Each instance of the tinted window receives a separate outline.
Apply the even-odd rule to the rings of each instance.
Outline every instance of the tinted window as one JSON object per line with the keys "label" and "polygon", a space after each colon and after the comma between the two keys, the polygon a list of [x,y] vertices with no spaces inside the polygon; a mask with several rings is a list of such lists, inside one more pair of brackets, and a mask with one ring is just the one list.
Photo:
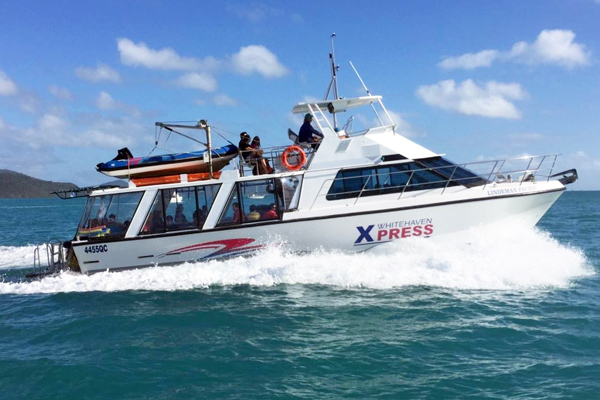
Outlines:
{"label": "tinted window", "polygon": [[398,164],[357,169],[339,171],[327,195],[327,200],[333,200],[402,192],[440,188],[462,184],[468,187],[485,184],[487,182],[477,175],[440,157],[432,158]]}
{"label": "tinted window", "polygon": [[480,176],[465,168],[457,165],[441,157],[434,157],[432,158],[418,160],[417,162],[427,168],[435,168],[435,172],[444,176],[445,178],[450,179],[462,185],[469,187],[484,185],[487,183],[486,179],[481,178]]}
{"label": "tinted window", "polygon": [[147,234],[192,229],[201,229],[205,221],[214,199],[218,190],[218,185],[208,185],[210,186],[188,187],[173,189],[161,189],[156,196],[140,232],[142,234]]}
{"label": "tinted window", "polygon": [[286,190],[280,181],[275,179],[267,179],[258,181],[240,182],[235,186],[229,199],[226,207],[219,221],[218,226],[234,225],[271,220],[278,220],[280,217],[280,212],[283,202]]}
{"label": "tinted window", "polygon": [[77,232],[77,237],[91,239],[124,236],[135,211],[142,197],[142,192],[129,193],[89,197],[81,220]]}

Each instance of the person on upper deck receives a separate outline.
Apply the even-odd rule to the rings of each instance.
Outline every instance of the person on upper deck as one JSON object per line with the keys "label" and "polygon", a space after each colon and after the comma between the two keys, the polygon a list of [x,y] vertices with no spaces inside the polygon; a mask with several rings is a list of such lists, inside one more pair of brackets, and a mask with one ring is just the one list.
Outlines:
{"label": "person on upper deck", "polygon": [[263,155],[263,150],[261,149],[260,138],[256,135],[251,142],[251,148],[255,150],[254,158],[258,159],[257,160],[257,171],[254,171],[254,175],[270,174],[274,172],[274,169],[270,166],[268,161]]}
{"label": "person on upper deck", "polygon": [[240,141],[238,147],[239,150],[241,154],[244,159],[248,159],[254,152],[254,151],[251,147],[251,139],[250,135],[246,132],[242,132],[240,135]]}
{"label": "person on upper deck", "polygon": [[313,149],[317,150],[320,142],[324,136],[322,133],[312,127],[311,123],[313,118],[311,114],[307,113],[304,118],[304,122],[299,131],[298,142],[301,143],[309,143]]}
{"label": "person on upper deck", "polygon": [[260,147],[260,138],[256,137],[252,144],[250,136],[247,132],[243,132],[239,135],[241,139],[238,147],[242,156],[249,164],[253,166],[253,175],[259,175],[271,173],[274,171],[268,164],[263,156],[263,151]]}

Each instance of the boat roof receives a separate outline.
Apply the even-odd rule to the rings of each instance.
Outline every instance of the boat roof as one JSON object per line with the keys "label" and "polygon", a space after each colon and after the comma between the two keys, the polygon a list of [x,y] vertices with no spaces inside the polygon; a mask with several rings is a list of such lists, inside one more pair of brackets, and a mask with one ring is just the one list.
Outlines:
{"label": "boat roof", "polygon": [[368,105],[381,100],[382,96],[363,96],[361,97],[343,99],[329,100],[325,100],[317,102],[303,103],[299,103],[293,107],[292,112],[296,114],[299,113],[306,113],[311,112],[309,105],[312,107],[317,106],[321,109],[330,109],[333,107],[334,112],[341,112],[353,108]]}

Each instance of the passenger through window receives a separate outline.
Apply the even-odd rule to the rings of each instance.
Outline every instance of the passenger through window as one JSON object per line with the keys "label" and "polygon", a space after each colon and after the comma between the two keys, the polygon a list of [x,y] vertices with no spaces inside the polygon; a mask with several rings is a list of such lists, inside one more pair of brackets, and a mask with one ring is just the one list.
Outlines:
{"label": "passenger through window", "polygon": [[211,208],[214,199],[218,190],[218,185],[208,185],[210,186],[190,187],[171,189],[160,189],[155,199],[140,233],[147,234],[182,230],[193,229],[201,229]]}
{"label": "passenger through window", "polygon": [[142,192],[135,192],[111,195],[106,195],[89,197],[76,234],[80,239],[85,238],[90,239],[97,238],[120,237],[124,236],[128,228],[132,218],[142,197]]}
{"label": "passenger through window", "polygon": [[280,219],[281,211],[284,204],[286,190],[290,193],[290,187],[292,193],[289,197],[289,205],[291,205],[294,197],[295,189],[293,183],[287,184],[287,189],[279,179],[267,179],[258,181],[240,182],[235,186],[229,199],[226,207],[219,221],[218,226],[223,226],[247,223]]}

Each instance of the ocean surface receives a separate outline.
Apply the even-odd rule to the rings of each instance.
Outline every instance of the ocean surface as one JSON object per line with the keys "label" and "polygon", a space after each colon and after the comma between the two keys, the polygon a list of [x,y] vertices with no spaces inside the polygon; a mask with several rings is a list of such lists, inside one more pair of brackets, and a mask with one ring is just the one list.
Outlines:
{"label": "ocean surface", "polygon": [[600,399],[600,192],[569,192],[563,195],[534,230],[497,232],[462,246],[439,243],[430,240],[398,241],[359,255],[320,251],[299,257],[274,246],[255,257],[86,276],[70,273],[30,283],[22,278],[32,265],[34,245],[54,238],[71,239],[84,205],[80,199],[0,199],[0,399],[336,399]]}

